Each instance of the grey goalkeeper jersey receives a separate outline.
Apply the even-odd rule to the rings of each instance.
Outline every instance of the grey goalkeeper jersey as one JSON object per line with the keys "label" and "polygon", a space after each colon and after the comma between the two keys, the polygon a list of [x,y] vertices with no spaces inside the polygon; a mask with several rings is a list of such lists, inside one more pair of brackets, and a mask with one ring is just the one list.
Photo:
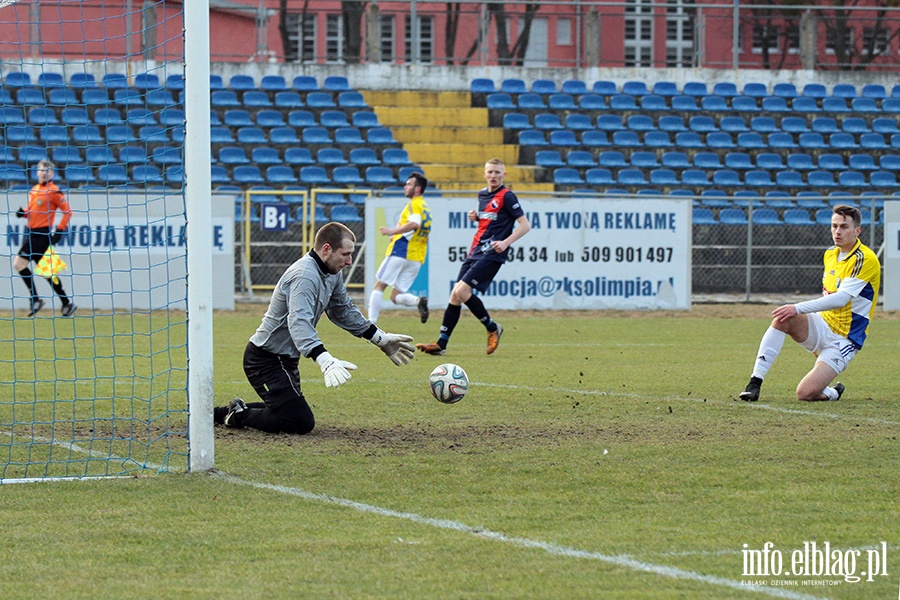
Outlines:
{"label": "grey goalkeeper jersey", "polygon": [[323,313],[336,325],[360,338],[372,325],[352,302],[347,292],[342,273],[330,274],[324,270],[324,265],[310,252],[291,265],[280,278],[273,292],[269,305],[260,325],[250,340],[256,346],[270,352],[297,358],[301,356],[308,357],[313,349],[322,345],[316,327]]}

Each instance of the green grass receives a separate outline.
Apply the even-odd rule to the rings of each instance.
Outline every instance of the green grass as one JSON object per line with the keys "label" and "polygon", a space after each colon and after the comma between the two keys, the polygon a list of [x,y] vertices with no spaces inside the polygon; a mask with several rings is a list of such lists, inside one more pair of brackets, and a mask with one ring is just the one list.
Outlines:
{"label": "green grass", "polygon": [[[314,407],[318,428],[309,436],[267,435],[256,431],[216,429],[216,473],[0,486],[0,519],[6,534],[0,557],[3,598],[615,598],[767,598],[780,593],[825,598],[893,598],[897,593],[900,564],[898,555],[897,378],[900,320],[879,314],[866,347],[841,377],[848,390],[839,403],[796,402],[793,389],[814,358],[789,341],[767,379],[758,405],[734,400],[747,381],[768,311],[766,307],[697,308],[691,313],[497,314],[506,330],[498,353],[485,357],[483,329],[465,312],[445,358],[420,355],[411,365],[397,368],[375,348],[323,322],[319,329],[331,354],[360,365],[348,386],[326,390],[316,364],[301,360],[304,391]],[[888,544],[887,578],[831,586],[774,586],[803,577],[744,577],[741,550],[772,542],[786,557],[810,540],[845,550]],[[265,308],[257,306],[217,316],[215,322],[215,392],[220,406],[234,396],[255,399],[240,367],[243,347]],[[442,405],[429,396],[426,376],[439,361],[462,364],[472,380],[469,395],[456,405]],[[419,341],[432,341],[438,325],[388,311],[379,323],[385,330],[411,333]],[[750,579],[771,583],[751,590],[727,585]]]}

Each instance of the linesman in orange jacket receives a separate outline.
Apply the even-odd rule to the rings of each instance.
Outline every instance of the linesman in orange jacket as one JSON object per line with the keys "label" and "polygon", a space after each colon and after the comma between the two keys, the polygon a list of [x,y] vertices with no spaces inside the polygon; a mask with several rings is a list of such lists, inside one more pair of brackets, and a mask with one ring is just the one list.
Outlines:
{"label": "linesman in orange jacket", "polygon": [[[45,305],[36,289],[32,272],[29,268],[30,261],[39,262],[50,245],[59,242],[71,219],[71,209],[65,195],[53,181],[54,165],[50,160],[43,160],[38,163],[37,170],[38,182],[28,193],[27,208],[18,208],[17,217],[27,219],[23,242],[13,262],[13,268],[22,276],[31,296],[31,309],[28,316],[34,316]],[[75,313],[76,306],[66,294],[58,277],[54,275],[48,279],[53,289],[59,295],[62,305],[61,314],[68,317]],[[62,216],[54,232],[50,233],[58,210]]]}

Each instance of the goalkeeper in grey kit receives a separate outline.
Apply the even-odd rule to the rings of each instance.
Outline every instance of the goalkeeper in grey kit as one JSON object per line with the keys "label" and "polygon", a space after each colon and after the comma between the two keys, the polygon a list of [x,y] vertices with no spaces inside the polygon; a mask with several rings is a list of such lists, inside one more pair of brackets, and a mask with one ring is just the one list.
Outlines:
{"label": "goalkeeper in grey kit", "polygon": [[317,232],[312,250],[290,266],[278,281],[261,324],[246,346],[243,359],[243,368],[250,383],[263,402],[247,403],[236,397],[228,406],[214,408],[214,422],[233,428],[249,427],[268,432],[306,434],[313,430],[315,423],[314,415],[301,390],[298,365],[301,356],[315,360],[323,373],[326,387],[337,387],[351,379],[350,370],[357,369],[355,364],[335,358],[327,351],[318,336],[316,327],[323,313],[335,324],[357,337],[363,338],[376,345],[398,366],[408,363],[414,355],[415,349],[410,336],[386,333],[365,318],[349,297],[341,271],[351,264],[356,236],[344,225],[333,222],[325,225]]}

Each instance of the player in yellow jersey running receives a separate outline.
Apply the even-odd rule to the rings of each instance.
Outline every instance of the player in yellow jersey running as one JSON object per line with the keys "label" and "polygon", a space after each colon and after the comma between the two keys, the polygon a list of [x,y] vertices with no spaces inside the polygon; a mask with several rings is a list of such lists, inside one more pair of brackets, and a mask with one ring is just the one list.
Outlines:
{"label": "player in yellow jersey running", "polygon": [[796,392],[799,400],[810,401],[839,400],[846,387],[839,382],[830,388],[830,384],[846,367],[863,345],[878,298],[881,273],[880,264],[874,252],[860,242],[861,214],[857,208],[845,205],[834,206],[831,222],[831,234],[835,245],[824,252],[823,297],[814,300],[780,306],[772,312],[773,320],[762,339],[750,381],[739,397],[746,401],[757,401],[763,379],[781,350],[784,340],[788,335],[817,357],[815,365],[799,383]]}
{"label": "player in yellow jersey running", "polygon": [[409,200],[403,210],[395,227],[380,227],[381,235],[391,236],[385,258],[376,273],[376,281],[369,299],[368,310],[368,318],[372,323],[376,323],[382,309],[383,293],[388,286],[392,286],[391,299],[394,304],[417,307],[423,324],[429,317],[428,300],[426,296],[419,297],[408,292],[414,282],[426,257],[428,240],[431,229],[431,213],[423,197],[428,181],[422,173],[414,172],[408,177],[404,187],[404,194]]}

